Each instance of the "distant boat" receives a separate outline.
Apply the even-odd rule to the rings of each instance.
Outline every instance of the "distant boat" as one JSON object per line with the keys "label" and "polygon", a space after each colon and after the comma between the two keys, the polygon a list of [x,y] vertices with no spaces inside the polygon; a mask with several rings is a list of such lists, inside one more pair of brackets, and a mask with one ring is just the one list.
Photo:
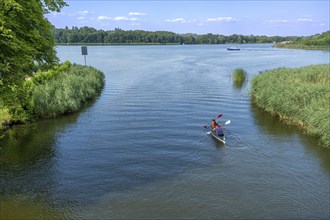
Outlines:
{"label": "distant boat", "polygon": [[227,50],[233,51],[231,50],[238,51],[241,49],[237,47],[228,47]]}

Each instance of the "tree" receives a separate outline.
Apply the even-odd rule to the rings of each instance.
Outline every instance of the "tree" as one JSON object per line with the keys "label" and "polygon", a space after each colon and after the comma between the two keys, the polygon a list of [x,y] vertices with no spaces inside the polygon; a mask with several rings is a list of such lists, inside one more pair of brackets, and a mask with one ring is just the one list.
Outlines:
{"label": "tree", "polygon": [[[0,98],[4,99],[5,96],[10,97],[11,95],[7,92],[17,92],[14,88],[19,88],[25,77],[31,75],[35,65],[48,67],[58,62],[58,58],[56,57],[54,36],[50,33],[53,28],[49,21],[44,16],[45,13],[49,13],[51,11],[59,11],[67,4],[62,0],[1,0],[0,3]],[[7,99],[3,101],[6,105],[10,105],[9,103],[15,101]]]}
{"label": "tree", "polygon": [[1,0],[0,5],[0,71],[3,77],[18,76],[24,72],[27,73],[34,68],[35,62],[42,65],[51,65],[57,62],[54,46],[55,46],[54,38],[51,34],[52,26],[44,17],[44,13],[51,11],[58,11],[66,4],[61,0],[46,0],[42,1],[38,0]]}

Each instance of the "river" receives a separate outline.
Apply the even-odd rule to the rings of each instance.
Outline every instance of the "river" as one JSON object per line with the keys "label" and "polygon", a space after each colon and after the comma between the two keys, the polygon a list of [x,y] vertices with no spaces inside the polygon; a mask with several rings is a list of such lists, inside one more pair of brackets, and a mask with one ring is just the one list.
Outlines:
{"label": "river", "polygon": [[[272,48],[270,44],[255,45],[241,45],[241,51],[226,51],[226,45],[129,46],[88,46],[87,64],[105,72],[106,84],[100,96],[86,105],[80,112],[55,119],[43,121],[10,129],[0,143],[0,182],[1,219],[11,218],[32,219],[37,217],[45,219],[231,219],[303,218],[307,219],[330,218],[330,151],[319,146],[317,139],[308,136],[294,126],[286,125],[251,104],[249,93],[250,80],[261,71],[281,67],[299,67],[315,64],[329,64],[329,51],[315,51],[280,49]],[[226,145],[220,143],[209,135],[204,126],[221,113],[220,122],[231,121],[226,127]],[[75,63],[84,64],[80,46],[58,46],[57,54],[61,61],[69,60]],[[242,85],[233,84],[231,76],[235,68],[242,68],[247,72],[249,81]]]}

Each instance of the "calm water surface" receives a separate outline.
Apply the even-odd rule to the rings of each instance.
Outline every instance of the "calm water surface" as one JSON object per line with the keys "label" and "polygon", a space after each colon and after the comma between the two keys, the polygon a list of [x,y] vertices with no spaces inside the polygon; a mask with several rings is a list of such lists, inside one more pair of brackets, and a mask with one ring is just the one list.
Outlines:
{"label": "calm water surface", "polygon": [[[100,97],[90,103],[80,112],[57,119],[44,121],[11,129],[0,143],[0,179],[1,218],[37,218],[98,219],[147,219],[172,219],[305,218],[330,218],[330,151],[320,147],[315,139],[307,136],[294,127],[283,124],[251,104],[249,94],[249,82],[243,85],[234,85],[231,80],[231,74],[236,67],[246,69],[250,79],[260,71],[280,67],[299,67],[308,65],[329,63],[329,52],[297,50],[275,49],[268,45],[243,45],[240,51],[227,51],[225,45],[206,45],[188,46],[88,46],[87,64],[102,70],[106,77],[106,84]],[[232,120],[227,127],[227,144],[223,145],[207,135],[204,126],[220,113],[224,114],[220,121]],[[63,46],[57,48],[59,59],[84,64],[80,46]]]}

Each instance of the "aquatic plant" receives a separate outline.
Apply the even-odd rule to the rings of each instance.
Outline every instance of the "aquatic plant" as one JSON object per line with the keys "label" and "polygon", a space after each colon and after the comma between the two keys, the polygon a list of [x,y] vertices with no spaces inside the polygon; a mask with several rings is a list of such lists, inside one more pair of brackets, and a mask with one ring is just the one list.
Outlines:
{"label": "aquatic plant", "polygon": [[330,148],[330,117],[329,104],[330,96],[329,77],[330,65],[312,65],[301,68],[281,68],[265,71],[253,78],[251,92],[253,102],[260,107],[274,115],[278,115],[280,119],[292,124],[296,124],[304,129],[306,133],[320,138],[320,144],[326,147]]}
{"label": "aquatic plant", "polygon": [[82,104],[100,93],[104,83],[104,74],[92,67],[88,67],[77,65],[72,65],[69,69],[63,72],[59,73],[60,75],[47,80],[40,84],[34,84],[29,105],[29,109],[32,114],[38,118],[52,118],[62,114],[74,112],[81,108]]}
{"label": "aquatic plant", "polygon": [[239,89],[241,89],[243,87],[247,80],[247,74],[245,70],[241,68],[238,68],[234,70],[232,75],[232,79],[234,88]]}
{"label": "aquatic plant", "polygon": [[247,74],[245,70],[241,68],[236,68],[238,69],[235,69],[232,75],[232,80],[235,82],[243,82],[247,80]]}

